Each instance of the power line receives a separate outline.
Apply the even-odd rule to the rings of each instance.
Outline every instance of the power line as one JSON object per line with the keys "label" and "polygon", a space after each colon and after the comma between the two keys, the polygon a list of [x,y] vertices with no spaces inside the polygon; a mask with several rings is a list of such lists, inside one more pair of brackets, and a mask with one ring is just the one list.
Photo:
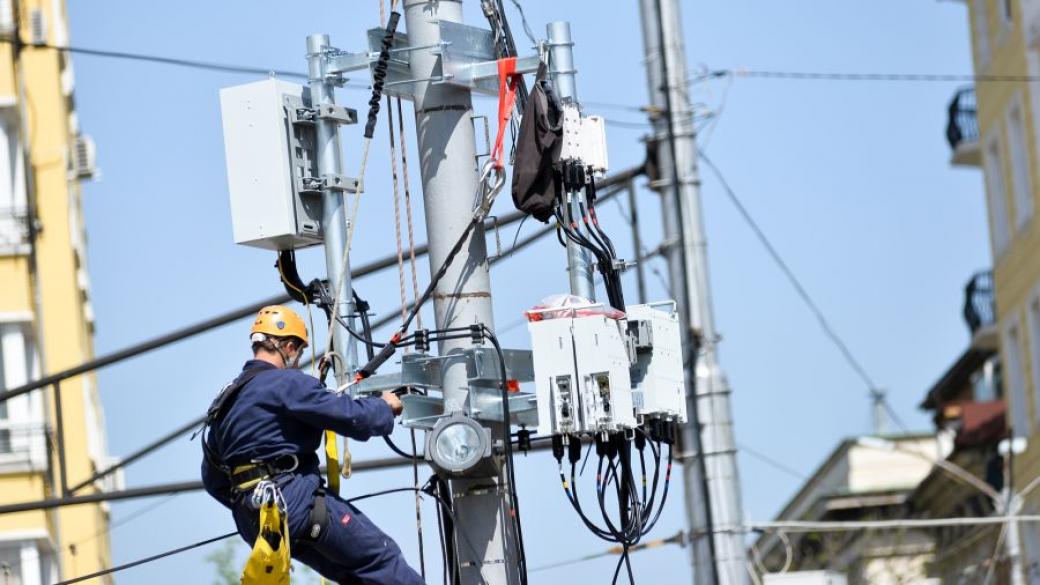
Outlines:
{"label": "power line", "polygon": [[[793,520],[764,522],[753,521],[745,523],[747,529],[762,531],[804,532],[841,532],[865,530],[910,529],[934,529],[948,527],[981,526],[1006,524],[1009,519],[1005,516],[937,518],[845,521],[797,521]],[[1040,515],[1015,516],[1016,522],[1031,523],[1040,523]]]}
{"label": "power line", "polygon": [[892,82],[949,82],[972,83],[1031,83],[1040,82],[1040,76],[1026,75],[985,75],[929,73],[868,73],[846,72],[816,72],[736,69],[721,69],[703,72],[688,79],[689,83],[696,83],[711,79],[726,77],[741,78],[828,81],[869,81]]}
{"label": "power line", "polygon": [[784,274],[799,296],[808,307],[827,336],[839,350],[846,361],[867,386],[873,396],[878,391],[878,387],[859,360],[854,356],[844,339],[839,335],[816,302],[795,274],[731,187],[721,172],[702,149],[698,149],[699,156],[719,181],[725,193],[771,257]]}
{"label": "power line", "polygon": [[237,531],[232,532],[208,539],[175,549],[154,555],[128,563],[86,575],[62,581],[56,585],[68,585],[96,578],[141,565],[196,548],[203,546],[238,535]]}
{"label": "power line", "polygon": [[[280,77],[303,80],[307,80],[307,75],[301,72],[286,70],[188,59],[158,55],[73,46],[62,46],[38,43],[22,45],[27,49],[40,49],[53,50],[88,56],[145,62],[217,72],[254,75],[274,75]],[[351,89],[369,89],[368,85],[354,84],[349,83],[344,86]],[[0,39],[0,43],[7,44],[16,44],[14,39]]]}
{"label": "power line", "polygon": [[738,444],[738,449],[755,458],[799,480],[804,481],[809,480],[806,475],[783,463],[763,453],[742,444]]}

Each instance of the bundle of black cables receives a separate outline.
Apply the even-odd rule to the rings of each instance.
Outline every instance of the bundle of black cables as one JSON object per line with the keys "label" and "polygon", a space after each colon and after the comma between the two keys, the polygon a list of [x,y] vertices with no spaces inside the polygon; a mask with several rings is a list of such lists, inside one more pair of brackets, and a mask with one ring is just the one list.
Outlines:
{"label": "bundle of black cables", "polygon": [[[578,463],[582,458],[580,437],[553,437],[553,453],[560,467],[560,478],[566,497],[588,530],[600,539],[620,544],[623,551],[614,574],[613,583],[617,582],[622,566],[626,567],[630,583],[635,583],[627,551],[653,529],[660,517],[668,497],[673,458],[672,449],[676,428],[671,422],[651,421],[642,427],[635,429],[635,435],[630,439],[620,432],[596,437],[594,446],[590,445],[586,458],[595,449],[599,458],[596,476],[596,501],[602,520],[602,524],[589,517],[583,507],[577,491]],[[631,467],[631,446],[637,450],[642,478],[641,485],[636,484]],[[608,491],[613,486],[617,500],[617,522],[608,510]],[[652,478],[648,483],[646,453],[648,445],[654,466]],[[662,489],[661,484],[662,452],[666,445],[668,450]],[[570,463],[569,479],[564,471],[563,461],[565,452]]]}
{"label": "bundle of black cables", "polygon": [[[585,167],[575,162],[563,162],[560,171],[561,199],[556,206],[555,213],[557,221],[557,235],[561,245],[566,245],[563,236],[581,247],[590,251],[596,259],[596,266],[602,277],[610,305],[617,310],[625,311],[625,304],[617,255],[612,242],[600,226],[595,208],[596,194],[595,182]],[[583,192],[585,196],[584,202],[576,195]]]}

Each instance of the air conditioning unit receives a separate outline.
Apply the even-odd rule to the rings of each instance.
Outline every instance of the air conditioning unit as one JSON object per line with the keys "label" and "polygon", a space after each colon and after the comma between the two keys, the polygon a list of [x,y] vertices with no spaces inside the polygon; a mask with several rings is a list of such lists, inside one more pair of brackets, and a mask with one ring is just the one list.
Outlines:
{"label": "air conditioning unit", "polygon": [[46,45],[48,40],[48,34],[46,16],[42,8],[35,8],[31,10],[30,19],[30,26],[31,32],[30,43],[36,45]]}
{"label": "air conditioning unit", "polygon": [[97,173],[96,162],[96,147],[93,139],[86,135],[80,135],[76,136],[71,155],[71,170],[74,177],[78,179],[89,179],[94,178]]}

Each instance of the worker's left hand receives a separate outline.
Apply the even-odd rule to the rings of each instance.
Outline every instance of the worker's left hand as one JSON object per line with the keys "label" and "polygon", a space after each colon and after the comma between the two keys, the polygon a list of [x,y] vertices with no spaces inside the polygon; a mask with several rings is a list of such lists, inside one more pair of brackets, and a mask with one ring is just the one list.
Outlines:
{"label": "worker's left hand", "polygon": [[403,410],[403,405],[399,397],[394,392],[386,391],[382,393],[382,399],[390,406],[394,416],[400,415]]}

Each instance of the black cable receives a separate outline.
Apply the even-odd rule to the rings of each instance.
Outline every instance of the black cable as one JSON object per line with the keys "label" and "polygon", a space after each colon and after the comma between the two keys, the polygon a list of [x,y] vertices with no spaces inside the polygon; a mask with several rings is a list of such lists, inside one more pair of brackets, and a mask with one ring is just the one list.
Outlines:
{"label": "black cable", "polygon": [[[307,80],[307,74],[293,71],[193,60],[135,53],[70,46],[58,46],[49,44],[37,43],[27,44],[23,43],[24,48],[35,49],[47,49],[92,56],[148,62],[220,72],[259,75],[268,75],[272,74],[282,77]],[[0,40],[0,44],[15,44],[16,40],[5,38]]]}
{"label": "black cable", "polygon": [[[367,352],[373,354],[372,348],[379,348],[381,349],[387,345],[386,343],[375,342],[352,329],[342,316],[336,316],[335,319],[349,333],[351,337],[365,345]],[[369,359],[373,358],[370,354]]]}
{"label": "black cable", "polygon": [[359,316],[362,324],[362,331],[366,341],[365,344],[367,359],[372,359],[374,356],[374,348],[378,346],[373,342],[373,331],[369,316],[370,304],[360,297],[355,288],[352,292],[355,306],[355,309]]}
{"label": "black cable", "polygon": [[629,548],[628,546],[625,546],[623,550],[622,558],[625,564],[627,571],[629,579],[630,585],[635,585],[634,577],[630,561]]}
{"label": "black cable", "polygon": [[615,570],[611,583],[612,585],[616,585],[622,567],[624,563],[624,555],[618,561]]}
{"label": "black cable", "polygon": [[359,379],[367,378],[373,373],[394,354],[395,349],[414,318],[433,294],[437,286],[477,225],[482,225],[483,221],[475,215],[464,229],[459,238],[449,252],[438,271],[433,275],[429,284],[421,296],[415,302],[411,310],[397,331],[391,338],[390,342],[383,347],[380,353],[359,369],[357,374]]}
{"label": "black cable", "polygon": [[414,461],[421,461],[425,460],[425,455],[413,455],[402,450],[396,445],[389,435],[383,436],[383,437],[383,438],[388,447],[396,454],[406,459]]}
{"label": "black cable", "polygon": [[400,17],[400,12],[391,11],[381,42],[380,52],[372,73],[373,80],[371,96],[368,103],[369,107],[364,133],[364,137],[369,140],[373,138],[385,80],[392,47],[396,30]]}
{"label": "black cable", "polygon": [[68,585],[100,577],[151,562],[209,544],[223,540],[238,535],[237,530],[226,534],[201,541],[121,565],[109,568],[86,575],[77,577],[56,583],[55,585]]}
{"label": "black cable", "polygon": [[505,455],[512,513],[517,539],[520,575],[521,584],[526,585],[528,581],[526,555],[524,545],[516,485],[515,470],[510,429],[511,424],[509,404],[508,374],[506,370],[504,353],[498,339],[488,327],[482,324],[480,326],[484,335],[490,340],[498,356],[501,382],[503,418],[504,422],[503,429],[504,436],[503,440]]}

